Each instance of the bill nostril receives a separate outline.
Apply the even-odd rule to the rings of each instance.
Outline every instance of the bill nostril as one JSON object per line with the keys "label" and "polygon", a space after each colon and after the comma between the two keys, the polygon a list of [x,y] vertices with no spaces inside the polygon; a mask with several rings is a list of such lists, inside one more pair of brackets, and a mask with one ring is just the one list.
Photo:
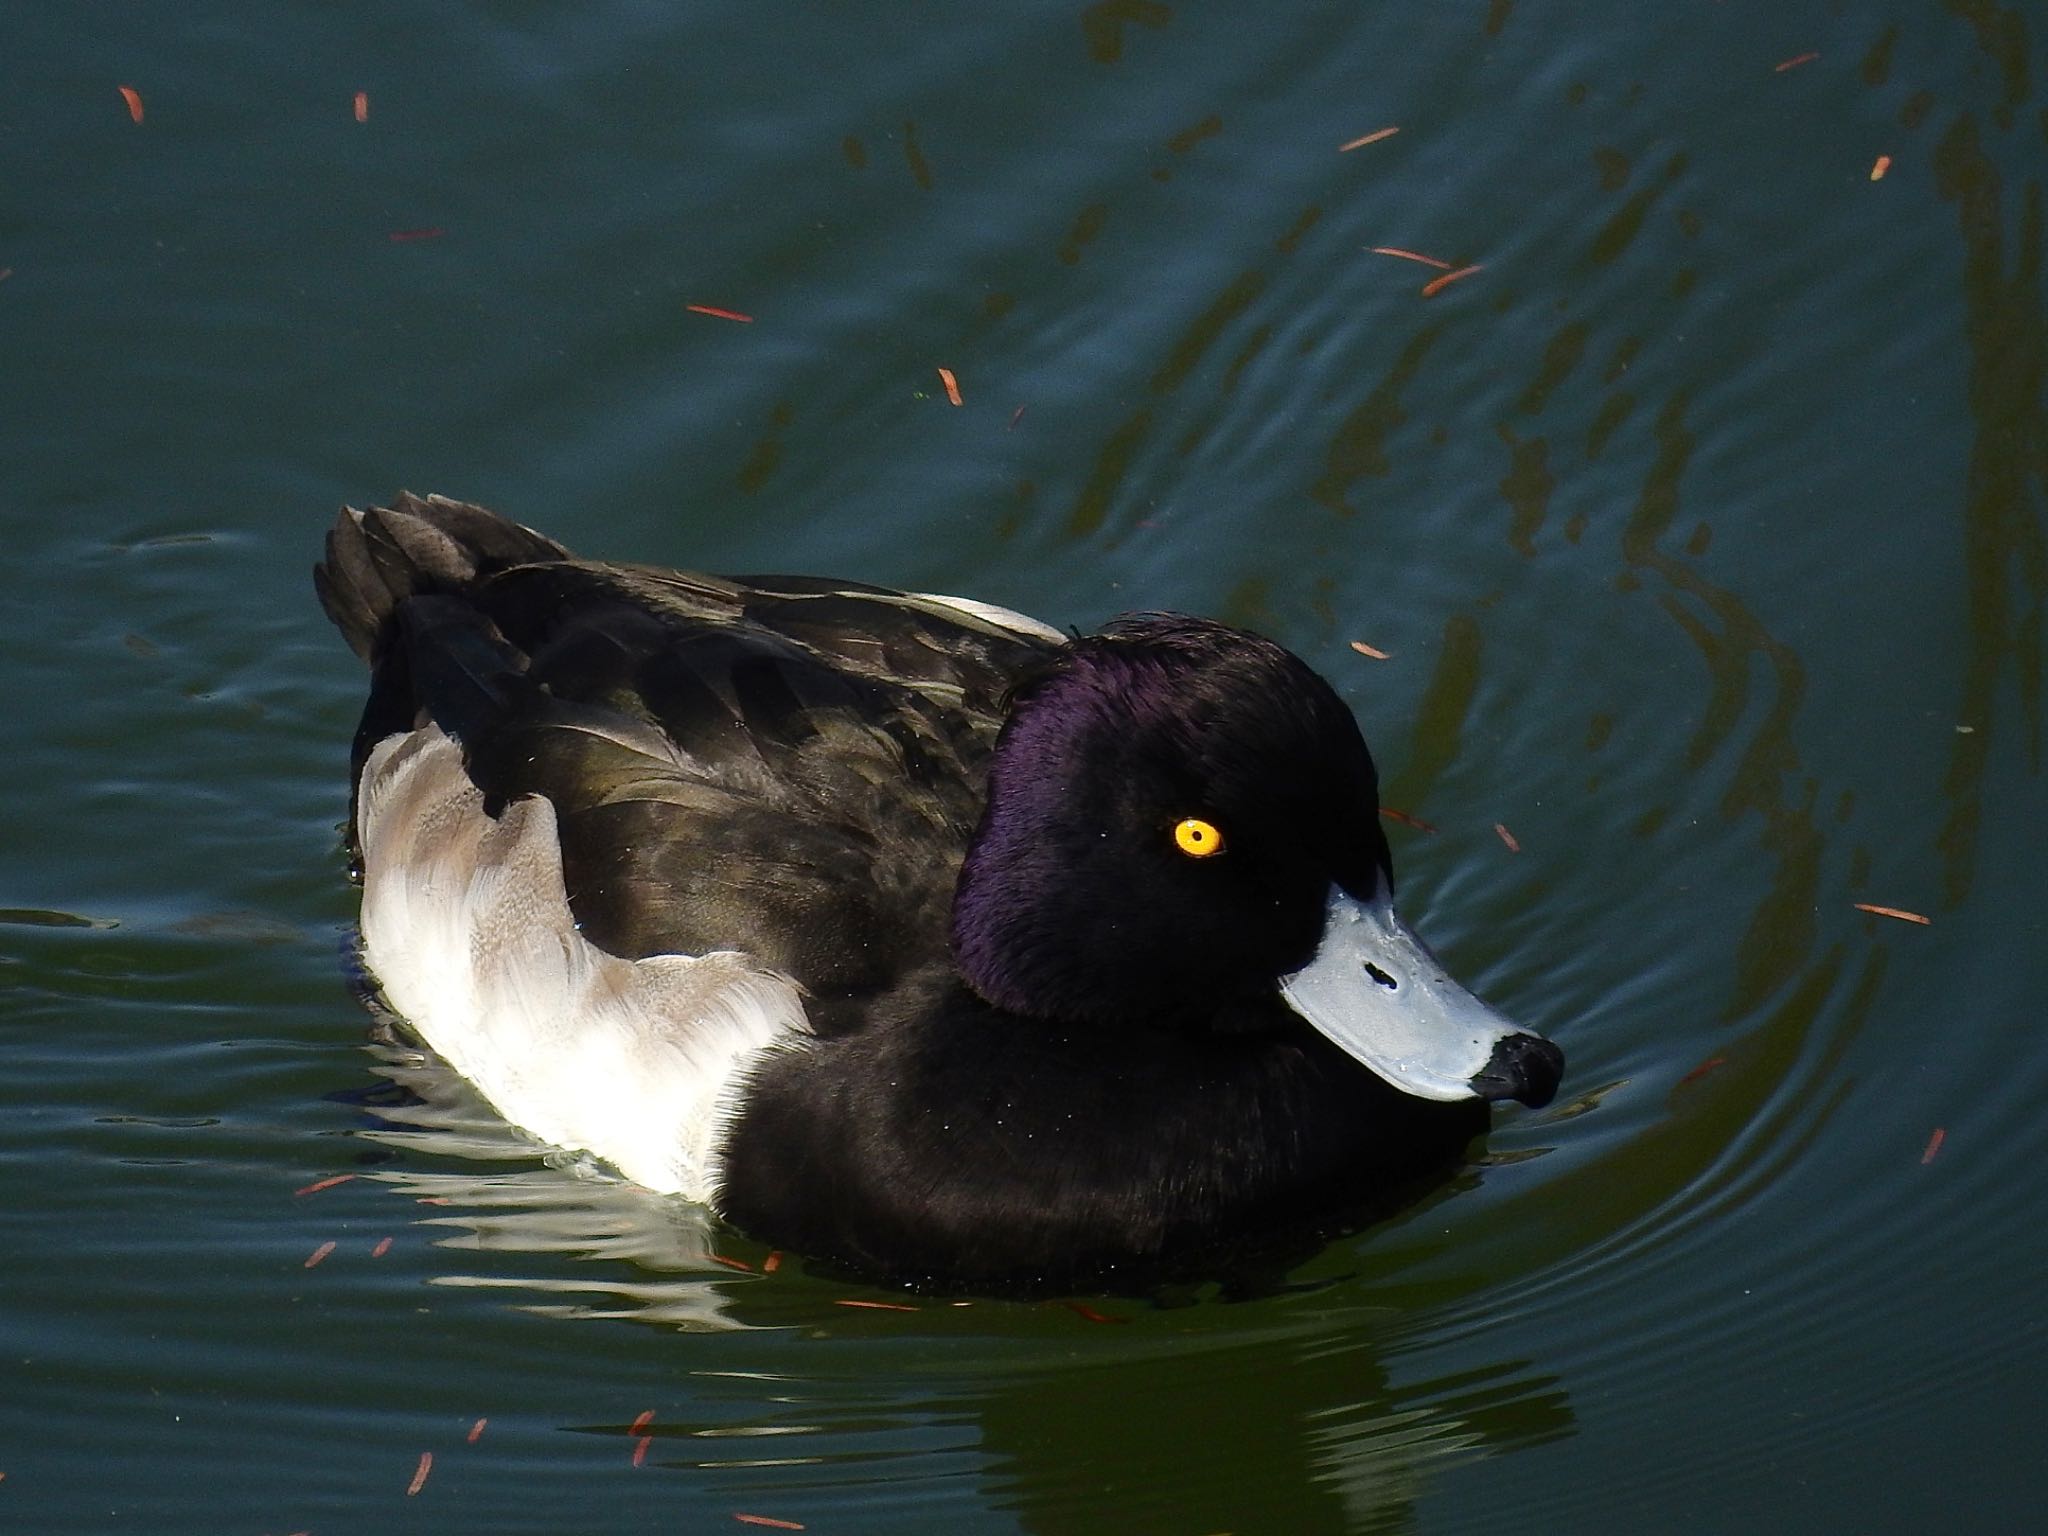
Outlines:
{"label": "bill nostril", "polygon": [[1399,985],[1395,978],[1377,964],[1368,962],[1364,968],[1376,983],[1389,990],[1398,990]]}

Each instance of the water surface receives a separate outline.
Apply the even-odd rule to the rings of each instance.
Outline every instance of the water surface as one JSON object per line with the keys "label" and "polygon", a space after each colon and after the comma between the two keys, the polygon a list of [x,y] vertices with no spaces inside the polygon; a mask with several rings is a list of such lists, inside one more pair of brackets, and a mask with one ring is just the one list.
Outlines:
{"label": "water surface", "polygon": [[[733,1530],[736,1512],[854,1532],[2016,1529],[2038,1511],[2043,1044],[2041,691],[2048,305],[2041,264],[2048,43],[2026,7],[1492,4],[855,6],[218,5],[33,7],[14,18],[0,126],[0,515],[8,741],[0,911],[0,1512],[19,1530]],[[1437,829],[1393,828],[1408,913],[1489,999],[1565,1044],[1572,1075],[1552,1109],[1503,1112],[1480,1165],[1404,1218],[1328,1248],[1263,1299],[956,1305],[846,1288],[583,1167],[553,1164],[418,1060],[372,1047],[341,961],[353,908],[336,837],[361,674],[313,604],[307,574],[333,510],[404,486],[483,500],[592,554],[734,570],[799,569],[976,596],[1084,627],[1130,606],[1182,607],[1265,628],[1327,672],[1367,725],[1393,807]]]}

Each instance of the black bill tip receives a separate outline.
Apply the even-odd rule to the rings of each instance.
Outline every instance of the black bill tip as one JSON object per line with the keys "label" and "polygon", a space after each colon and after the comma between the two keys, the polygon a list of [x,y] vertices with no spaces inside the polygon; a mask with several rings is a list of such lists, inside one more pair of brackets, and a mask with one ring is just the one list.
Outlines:
{"label": "black bill tip", "polygon": [[1540,1108],[1552,1101],[1564,1070],[1564,1055],[1560,1048],[1549,1040],[1529,1033],[1514,1033],[1499,1039],[1485,1068],[1471,1078],[1471,1086],[1478,1096],[1489,1101],[1514,1099],[1532,1108]]}

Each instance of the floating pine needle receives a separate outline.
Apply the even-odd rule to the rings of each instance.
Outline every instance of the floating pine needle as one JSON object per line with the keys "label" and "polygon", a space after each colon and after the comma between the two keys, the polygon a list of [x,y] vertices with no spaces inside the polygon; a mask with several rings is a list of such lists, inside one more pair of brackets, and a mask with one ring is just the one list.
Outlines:
{"label": "floating pine needle", "polygon": [[1009,423],[1009,429],[1014,430],[1023,417],[1027,408],[1026,405],[1020,404],[1014,411]]}
{"label": "floating pine needle", "polygon": [[466,1442],[470,1444],[476,1444],[481,1437],[488,1422],[487,1417],[479,1417],[473,1424],[467,1433]]}
{"label": "floating pine needle", "polygon": [[144,104],[140,93],[131,86],[123,85],[117,88],[125,103],[132,121],[140,125],[144,120]]}
{"label": "floating pine needle", "polygon": [[1821,55],[1816,51],[1810,51],[1787,59],[1774,66],[1774,72],[1782,73],[1818,59]]}
{"label": "floating pine needle", "polygon": [[740,1523],[783,1530],[795,1530],[800,1531],[806,1529],[803,1524],[761,1515],[735,1512],[733,1518]]}
{"label": "floating pine needle", "polygon": [[1350,648],[1361,655],[1378,660],[1391,660],[1391,654],[1360,641],[1350,641]]}
{"label": "floating pine needle", "polygon": [[1400,258],[1424,264],[1446,272],[1453,270],[1453,264],[1437,258],[1402,248],[1384,247],[1371,247],[1371,253]]}
{"label": "floating pine needle", "polygon": [[1426,284],[1421,291],[1421,298],[1430,298],[1447,286],[1459,280],[1482,270],[1481,264],[1473,264],[1446,273]]}
{"label": "floating pine needle", "polygon": [[335,1241],[330,1240],[319,1245],[303,1262],[302,1268],[309,1269],[317,1266],[329,1256],[335,1249],[337,1245]]}
{"label": "floating pine needle", "polygon": [[1063,1304],[1066,1308],[1090,1323],[1105,1324],[1122,1324],[1131,1321],[1128,1317],[1107,1314],[1078,1301],[1068,1301]]}
{"label": "floating pine needle", "polygon": [[1886,917],[1923,926],[1931,925],[1931,918],[1912,911],[1887,906],[1858,902],[1853,904],[1855,909],[1874,915]]}
{"label": "floating pine needle", "polygon": [[445,236],[447,232],[444,227],[425,227],[390,232],[389,241],[396,243],[406,243],[436,239]]}
{"label": "floating pine needle", "polygon": [[1685,1086],[1702,1078],[1726,1063],[1726,1057],[1714,1056],[1707,1059],[1686,1073],[1679,1081],[1678,1086]]}
{"label": "floating pine needle", "polygon": [[434,1196],[415,1196],[416,1203],[426,1205],[444,1207],[451,1205],[452,1201],[448,1197]]}
{"label": "floating pine needle", "polygon": [[956,377],[950,369],[939,366],[936,371],[943,385],[950,404],[957,407],[963,404],[962,397]]}
{"label": "floating pine needle", "polygon": [[783,1256],[780,1250],[775,1250],[768,1254],[762,1265],[762,1273],[767,1274],[775,1273],[781,1265]]}
{"label": "floating pine needle", "polygon": [[406,1496],[411,1497],[418,1494],[427,1480],[432,1466],[433,1457],[431,1451],[422,1452],[415,1472],[406,1490]]}
{"label": "floating pine needle", "polygon": [[1400,132],[1399,126],[1388,126],[1349,141],[1338,146],[1338,152],[1348,152],[1384,139]]}
{"label": "floating pine needle", "polygon": [[389,1251],[393,1244],[393,1237],[387,1236],[379,1240],[370,1253],[372,1258],[381,1258]]}
{"label": "floating pine needle", "polygon": [[843,1307],[851,1308],[908,1312],[916,1312],[921,1309],[914,1305],[861,1299],[836,1299],[833,1304]]}
{"label": "floating pine needle", "polygon": [[743,1261],[716,1253],[711,1253],[707,1256],[717,1263],[740,1272],[753,1273],[752,1266]]}
{"label": "floating pine needle", "polygon": [[304,1196],[343,1184],[357,1177],[355,1173],[345,1173],[322,1178],[297,1189],[293,1193],[295,1198]]}
{"label": "floating pine needle", "polygon": [[1378,812],[1381,816],[1427,834],[1435,834],[1439,829],[1434,825],[1403,811],[1387,807],[1380,807]]}
{"label": "floating pine needle", "polygon": [[650,1409],[641,1411],[633,1420],[629,1428],[629,1433],[635,1436],[641,1435],[653,1420],[655,1416],[655,1410]]}
{"label": "floating pine needle", "polygon": [[1925,1147],[1920,1161],[1922,1166],[1926,1166],[1934,1160],[1945,1139],[1945,1129],[1937,1126],[1933,1131]]}
{"label": "floating pine needle", "polygon": [[741,323],[754,323],[753,316],[719,307],[692,303],[685,305],[685,309],[689,312]]}
{"label": "floating pine needle", "polygon": [[644,1436],[637,1440],[631,1458],[631,1465],[637,1468],[643,1466],[653,1438]]}
{"label": "floating pine needle", "polygon": [[1511,853],[1519,853],[1521,849],[1520,844],[1503,823],[1495,822],[1494,829],[1501,840]]}
{"label": "floating pine needle", "polygon": [[1891,157],[1887,155],[1878,155],[1869,174],[1869,179],[1874,182],[1883,179],[1892,164]]}

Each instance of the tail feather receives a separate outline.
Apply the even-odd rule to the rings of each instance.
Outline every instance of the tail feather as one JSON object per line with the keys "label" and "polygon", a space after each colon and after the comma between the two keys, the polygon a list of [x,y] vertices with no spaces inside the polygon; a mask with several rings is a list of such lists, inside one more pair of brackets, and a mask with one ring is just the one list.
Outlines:
{"label": "tail feather", "polygon": [[398,607],[410,596],[455,591],[494,571],[519,564],[569,559],[569,551],[549,538],[476,505],[437,496],[419,497],[402,492],[389,507],[345,508],[327,537],[325,560],[314,569],[314,585],[324,609],[359,656],[374,661],[389,639]]}

